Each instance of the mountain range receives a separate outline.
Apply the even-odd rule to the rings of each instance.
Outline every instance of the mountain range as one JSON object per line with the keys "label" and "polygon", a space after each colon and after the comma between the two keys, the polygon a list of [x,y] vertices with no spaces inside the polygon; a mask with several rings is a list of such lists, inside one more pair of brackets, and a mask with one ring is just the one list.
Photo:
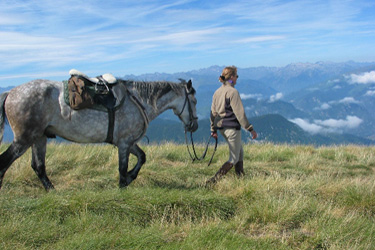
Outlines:
{"label": "mountain range", "polygon": [[[258,141],[280,143],[323,145],[342,144],[352,144],[375,145],[375,116],[373,111],[375,107],[375,62],[368,62],[362,63],[350,61],[341,63],[326,62],[306,63],[296,63],[281,67],[264,67],[238,68],[239,79],[236,86],[241,96],[247,116],[259,134]],[[125,75],[120,78],[135,80],[148,81],[158,81],[162,80],[173,81],[180,79],[192,79],[198,101],[197,109],[199,120],[199,129],[194,135],[194,139],[198,142],[205,142],[209,136],[209,118],[212,94],[220,85],[218,78],[224,66],[212,66],[207,68],[170,74],[164,73],[157,73],[138,75]],[[151,142],[170,141],[181,143],[185,140],[182,124],[171,111],[167,111],[151,122],[146,135]],[[5,130],[4,141],[10,141],[12,137],[9,128]],[[244,132],[242,137],[246,142],[250,141],[248,133]],[[5,89],[0,88],[0,92],[10,89],[10,87]]]}
{"label": "mountain range", "polygon": [[[362,63],[350,61],[342,63],[324,62],[290,64],[284,67],[264,67],[238,68],[239,77],[236,87],[241,95],[248,118],[258,131],[263,131],[257,140],[281,143],[295,143],[324,145],[353,143],[358,144],[375,144],[375,116],[373,111],[375,104],[375,62],[368,62]],[[172,74],[159,73],[139,75],[140,76],[127,75],[122,78],[128,79],[149,81],[160,80],[176,81],[180,78],[193,80],[193,85],[197,91],[196,96],[198,100],[197,109],[200,126],[196,138],[202,138],[198,135],[203,126],[207,126],[213,92],[220,86],[218,78],[224,66],[212,66],[208,68]],[[167,112],[159,117],[155,134],[164,138],[169,138],[168,133],[163,135],[159,133],[162,126],[169,127],[168,123],[177,120],[172,112]],[[154,134],[151,123],[148,134]],[[181,136],[176,136],[175,141],[182,142]],[[284,132],[280,131],[280,124],[283,124]],[[206,134],[209,134],[209,128],[204,128]]]}

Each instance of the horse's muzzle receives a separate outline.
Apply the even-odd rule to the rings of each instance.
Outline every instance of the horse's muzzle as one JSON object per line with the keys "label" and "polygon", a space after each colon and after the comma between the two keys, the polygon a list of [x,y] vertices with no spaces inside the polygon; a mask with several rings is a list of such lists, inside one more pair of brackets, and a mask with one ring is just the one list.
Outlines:
{"label": "horse's muzzle", "polygon": [[198,128],[198,124],[197,120],[192,120],[194,121],[190,122],[190,124],[186,126],[186,130],[190,132],[195,132]]}

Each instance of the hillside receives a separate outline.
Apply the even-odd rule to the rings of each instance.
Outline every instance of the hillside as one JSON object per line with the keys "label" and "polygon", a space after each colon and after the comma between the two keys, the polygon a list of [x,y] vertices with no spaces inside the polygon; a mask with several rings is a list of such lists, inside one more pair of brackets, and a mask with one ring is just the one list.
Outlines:
{"label": "hillside", "polygon": [[[334,138],[333,143],[341,140],[342,134],[367,139],[375,138],[375,128],[374,97],[375,81],[374,77],[375,67],[375,62],[361,63],[351,61],[340,63],[327,62],[307,63],[295,63],[282,67],[266,67],[238,68],[239,79],[236,87],[241,94],[248,117],[260,116],[270,114],[278,114],[292,121],[302,119],[306,122],[302,125],[295,123],[310,134],[309,127],[319,127],[324,134],[330,133],[329,138]],[[172,74],[151,74],[136,76],[125,76],[125,78],[140,80],[170,80],[175,81],[179,78],[193,79],[193,84],[197,90],[198,108],[198,114],[201,119],[209,117],[212,95],[219,86],[218,79],[223,66],[213,66],[208,68]],[[358,121],[355,125],[351,123],[351,117]],[[171,114],[167,119],[172,119]]]}
{"label": "hillside", "polygon": [[[347,144],[368,145],[375,145],[375,141],[353,135],[342,133],[334,134],[320,133],[312,135],[302,130],[299,126],[280,115],[276,114],[269,114],[250,118],[251,123],[254,125],[258,134],[258,138],[254,141],[250,139],[250,134],[245,131],[242,132],[242,140],[245,142],[264,142],[295,144],[314,145],[318,146],[325,145],[343,145]],[[179,120],[161,119],[156,119],[150,123],[145,137],[140,142],[147,143],[157,143],[170,142],[182,144],[186,142],[185,137],[183,124]],[[206,143],[210,135],[210,123],[208,119],[198,120],[199,126],[197,131],[193,133],[194,142],[199,143]],[[7,126],[6,124],[3,141],[6,142],[11,142],[13,139],[13,135],[8,124]],[[51,139],[49,141],[68,142],[60,138],[55,139]],[[224,142],[222,137],[219,135],[219,143]],[[188,133],[188,141],[190,141],[190,136]]]}
{"label": "hillside", "polygon": [[[375,148],[354,146],[338,147],[321,147],[262,144],[249,144],[244,147],[246,177],[238,179],[232,170],[215,186],[205,188],[204,182],[212,176],[227,158],[226,145],[219,146],[212,165],[207,168],[207,161],[191,163],[184,145],[166,144],[143,146],[148,160],[141,170],[137,179],[126,189],[118,190],[118,157],[116,149],[109,145],[49,144],[47,150],[47,173],[57,189],[47,194],[30,166],[31,155],[29,151],[12,165],[6,174],[0,194],[0,248],[5,250],[16,249],[311,249],[372,249],[375,244],[375,191],[374,187],[375,171]],[[1,145],[0,152],[5,151],[5,145]],[[135,159],[131,158],[130,165],[135,164]]]}
{"label": "hillside", "polygon": [[[239,68],[238,73],[240,77],[236,86],[242,98],[246,113],[250,119],[259,120],[258,130],[262,132],[260,140],[278,143],[293,143],[323,145],[344,144],[351,143],[368,145],[375,143],[375,100],[375,63],[361,63],[349,61],[342,63],[323,62],[311,63],[298,63],[290,64],[284,67],[267,67]],[[205,141],[208,133],[206,129],[211,105],[211,98],[214,92],[220,85],[217,80],[224,66],[212,66],[207,68],[171,74],[162,73],[146,74],[137,76],[133,75],[123,76],[128,79],[151,81],[160,80],[176,81],[180,78],[193,80],[193,85],[197,91],[196,96],[198,101],[197,112],[202,128],[196,133],[197,141]],[[150,129],[147,134],[151,141],[172,141],[180,143],[184,141],[183,129],[173,112],[167,111],[150,124]],[[5,141],[10,141],[12,136],[8,128],[5,134]],[[279,123],[283,124],[284,130],[279,131]],[[0,89],[0,92],[10,89]],[[276,118],[272,115],[280,115]]]}
{"label": "hillside", "polygon": [[[327,134],[323,133],[312,135],[306,132],[294,123],[289,121],[282,116],[277,114],[271,114],[248,118],[254,126],[258,134],[257,140],[252,141],[249,136],[250,134],[245,131],[242,134],[242,140],[245,142],[262,142],[283,143],[294,144],[329,145],[354,144],[363,145],[374,145],[374,141],[349,134]],[[155,121],[151,122],[147,134],[146,134],[150,141],[151,142],[158,142],[169,141],[177,143],[185,143],[184,131],[182,123],[174,120],[156,119]],[[208,119],[199,120],[199,128],[193,135],[195,142],[206,142],[210,134],[210,124]],[[223,139],[219,135],[219,142],[223,142]],[[145,138],[143,142],[147,141]]]}

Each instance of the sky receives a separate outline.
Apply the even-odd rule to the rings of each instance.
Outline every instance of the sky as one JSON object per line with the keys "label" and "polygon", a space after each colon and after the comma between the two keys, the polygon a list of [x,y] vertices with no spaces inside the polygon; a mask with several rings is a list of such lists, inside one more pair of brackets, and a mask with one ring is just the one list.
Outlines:
{"label": "sky", "polygon": [[208,1],[174,0],[169,1],[147,0],[128,1],[108,0],[104,1],[94,0],[0,0],[0,87],[19,85],[37,78],[56,80],[65,80],[69,78],[68,70],[75,68],[91,76],[111,73],[119,77],[132,74],[137,75],[148,73],[173,73],[205,68],[214,65],[235,65],[241,68],[263,66],[284,66],[291,63],[324,61],[341,62],[351,60],[359,62],[375,62],[375,0],[254,0]]}

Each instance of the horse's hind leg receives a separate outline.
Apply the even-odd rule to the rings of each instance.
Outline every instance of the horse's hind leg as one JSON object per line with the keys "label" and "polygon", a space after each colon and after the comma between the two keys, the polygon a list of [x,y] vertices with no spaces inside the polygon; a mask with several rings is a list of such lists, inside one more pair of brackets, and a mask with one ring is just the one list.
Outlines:
{"label": "horse's hind leg", "polygon": [[136,156],[137,158],[137,163],[135,166],[128,174],[132,181],[136,179],[140,170],[142,166],[146,161],[146,156],[143,150],[136,144],[134,144],[130,149],[130,153]]}
{"label": "horse's hind leg", "polygon": [[2,154],[0,156],[0,188],[1,188],[4,175],[13,162],[22,155],[24,154],[29,147],[29,145],[25,145],[17,142],[13,142],[9,148]]}
{"label": "horse's hind leg", "polygon": [[51,189],[54,189],[54,187],[47,176],[46,172],[45,159],[46,152],[47,138],[44,136],[36,140],[34,144],[32,146],[32,161],[31,165],[33,169],[41,181],[45,189],[48,191]]}

